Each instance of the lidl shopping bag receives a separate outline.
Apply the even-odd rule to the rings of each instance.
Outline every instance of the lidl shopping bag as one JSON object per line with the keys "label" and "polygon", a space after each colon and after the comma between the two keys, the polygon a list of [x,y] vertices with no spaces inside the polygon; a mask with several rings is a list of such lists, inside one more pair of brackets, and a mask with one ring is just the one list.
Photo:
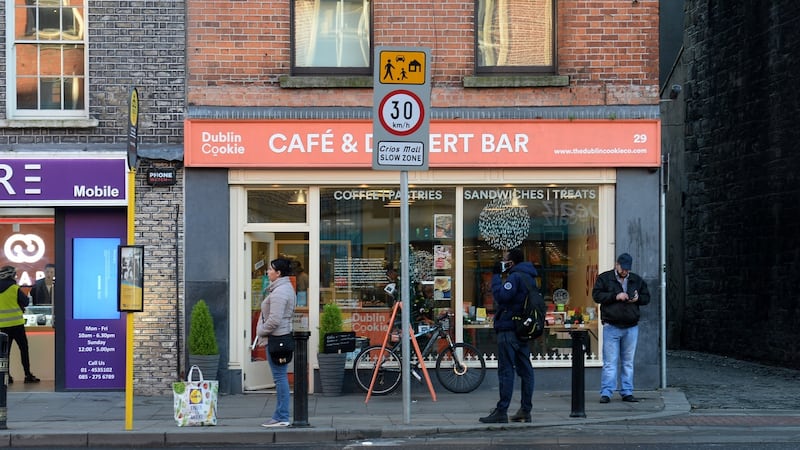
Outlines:
{"label": "lidl shopping bag", "polygon": [[[191,367],[186,382],[173,382],[174,412],[174,417],[178,426],[194,426],[217,425],[217,416],[216,418],[219,385],[217,380],[204,380],[201,370],[196,365]],[[196,370],[199,375],[199,381],[193,381],[193,375]]]}

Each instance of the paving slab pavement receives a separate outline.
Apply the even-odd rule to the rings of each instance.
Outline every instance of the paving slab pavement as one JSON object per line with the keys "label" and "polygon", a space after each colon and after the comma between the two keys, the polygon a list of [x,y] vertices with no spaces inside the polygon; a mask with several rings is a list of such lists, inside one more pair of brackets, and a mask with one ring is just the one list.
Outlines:
{"label": "paving slab pavement", "polygon": [[[690,406],[682,392],[673,389],[635,392],[640,403],[624,403],[617,396],[608,404],[598,404],[596,392],[585,392],[584,417],[573,417],[573,408],[571,391],[535,391],[533,421],[529,424],[481,424],[477,418],[487,414],[497,401],[497,388],[481,388],[469,394],[438,393],[434,402],[427,390],[412,386],[409,421],[405,417],[402,394],[397,392],[387,396],[372,396],[367,403],[365,393],[354,393],[338,396],[308,395],[307,426],[265,430],[260,424],[271,416],[275,401],[274,393],[266,392],[219,396],[218,425],[208,427],[178,427],[173,418],[173,399],[168,396],[135,396],[133,402],[133,427],[128,431],[125,426],[126,406],[124,392],[8,392],[7,397],[7,414],[6,429],[0,429],[0,447],[56,446],[61,447],[125,447],[136,446],[159,447],[203,445],[255,445],[267,442],[325,442],[435,435],[516,427],[543,427],[557,425],[654,418],[688,413]],[[512,404],[512,412],[520,402],[517,391]]]}
{"label": "paving slab pavement", "polygon": [[[497,387],[486,384],[470,394],[453,394],[438,387],[436,403],[423,386],[412,383],[409,424],[405,420],[401,394],[374,396],[366,403],[364,393],[352,393],[332,398],[314,394],[308,397],[307,427],[293,427],[277,430],[265,429],[259,425],[269,417],[274,407],[274,393],[266,392],[221,396],[219,400],[218,426],[178,428],[173,419],[172,397],[135,396],[133,404],[134,419],[132,430],[125,430],[125,400],[123,392],[54,392],[43,383],[35,388],[47,392],[37,392],[29,385],[14,385],[7,395],[7,429],[0,429],[0,447],[145,447],[246,445],[259,446],[267,442],[331,443],[366,439],[453,436],[474,443],[502,435],[504,429],[525,428],[550,428],[544,436],[561,439],[561,432],[573,442],[582,437],[573,432],[579,429],[588,430],[594,442],[619,442],[621,432],[626,433],[626,441],[663,442],[665,432],[671,441],[680,442],[681,433],[692,442],[740,442],[744,433],[756,441],[772,435],[778,443],[782,437],[780,427],[795,437],[800,426],[800,371],[761,365],[719,356],[683,351],[669,351],[668,356],[668,389],[635,392],[641,403],[623,403],[616,397],[608,404],[598,404],[597,392],[585,392],[584,417],[572,417],[572,392],[537,389],[534,394],[533,423],[488,425],[478,422],[478,417],[487,414],[498,399]],[[512,411],[516,408],[520,396],[516,392]],[[491,435],[482,430],[500,430]]]}

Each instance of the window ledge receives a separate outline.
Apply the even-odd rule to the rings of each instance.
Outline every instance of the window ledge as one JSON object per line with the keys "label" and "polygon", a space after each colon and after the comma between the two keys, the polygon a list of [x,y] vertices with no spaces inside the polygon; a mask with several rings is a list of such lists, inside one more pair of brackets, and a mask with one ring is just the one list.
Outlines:
{"label": "window ledge", "polygon": [[87,119],[22,119],[0,120],[0,128],[88,128],[97,127],[100,121],[96,119],[91,118]]}
{"label": "window ledge", "polygon": [[279,77],[280,88],[372,88],[374,84],[373,77],[361,75],[315,76],[295,76],[285,75]]}
{"label": "window ledge", "polygon": [[569,85],[569,76],[563,75],[492,75],[490,76],[472,76],[463,78],[463,86],[466,88],[498,88],[521,87],[563,87]]}

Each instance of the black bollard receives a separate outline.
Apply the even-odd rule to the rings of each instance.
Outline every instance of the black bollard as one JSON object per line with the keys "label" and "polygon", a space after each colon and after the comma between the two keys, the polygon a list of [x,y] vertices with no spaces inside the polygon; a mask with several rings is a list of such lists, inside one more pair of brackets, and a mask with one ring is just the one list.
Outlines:
{"label": "black bollard", "polygon": [[569,417],[578,417],[585,418],[585,378],[584,369],[585,345],[589,333],[585,330],[574,330],[570,332],[572,339],[572,411]]}
{"label": "black bollard", "polygon": [[10,370],[9,363],[9,342],[7,333],[0,332],[0,380],[3,380],[0,384],[0,429],[7,429],[7,384]]}
{"label": "black bollard", "polygon": [[294,331],[293,335],[295,342],[294,369],[294,408],[293,421],[290,427],[309,427],[308,416],[308,386],[309,382],[308,373],[308,341],[311,333],[307,331]]}

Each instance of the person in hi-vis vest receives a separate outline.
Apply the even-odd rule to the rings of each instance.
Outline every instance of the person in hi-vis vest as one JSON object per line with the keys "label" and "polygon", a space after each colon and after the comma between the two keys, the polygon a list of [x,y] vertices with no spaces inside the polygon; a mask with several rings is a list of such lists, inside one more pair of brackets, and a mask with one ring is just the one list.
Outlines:
{"label": "person in hi-vis vest", "polygon": [[[25,320],[23,316],[23,309],[28,306],[28,297],[19,288],[16,282],[16,269],[12,266],[3,266],[0,270],[0,331],[8,335],[8,342],[9,360],[13,341],[16,341],[21,353],[21,360],[25,375],[24,383],[38,383],[40,379],[31,374],[28,342],[25,330]],[[9,385],[14,382],[9,372],[8,381]]]}

